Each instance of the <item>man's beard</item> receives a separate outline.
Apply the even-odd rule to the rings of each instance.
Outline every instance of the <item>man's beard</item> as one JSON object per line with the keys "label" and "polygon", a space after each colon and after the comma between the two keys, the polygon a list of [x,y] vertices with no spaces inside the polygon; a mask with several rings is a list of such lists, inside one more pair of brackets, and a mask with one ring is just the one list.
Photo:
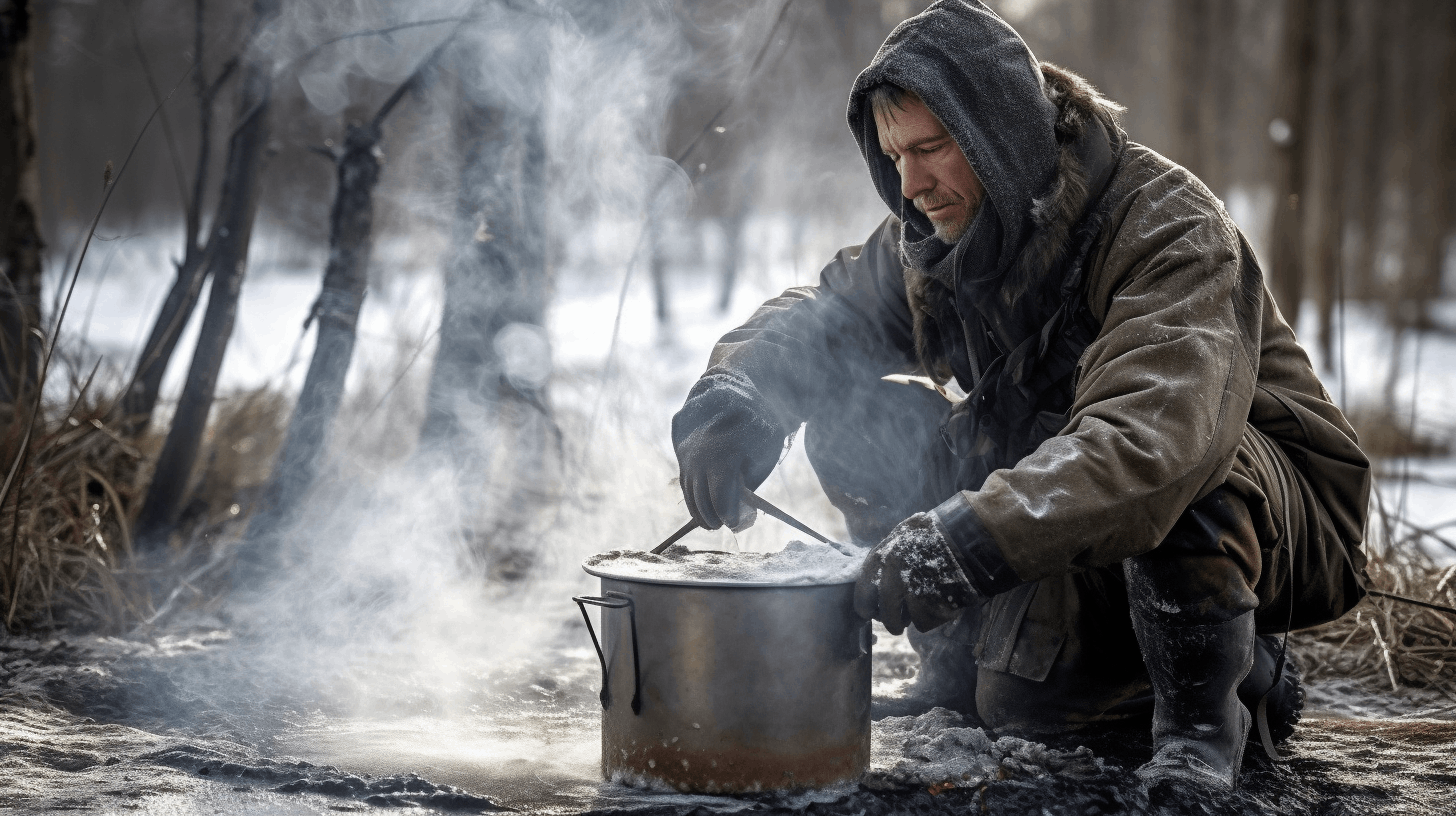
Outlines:
{"label": "man's beard", "polygon": [[954,222],[932,222],[935,236],[946,244],[954,246],[966,232],[973,218],[969,216],[965,219]]}
{"label": "man's beard", "polygon": [[[966,208],[965,216],[955,221],[943,221],[929,219],[936,238],[953,247],[965,233],[973,222],[979,208],[979,201],[976,206]],[[913,201],[914,206],[923,214],[929,209],[949,204],[963,203],[964,199],[953,194],[949,196],[919,197]]]}

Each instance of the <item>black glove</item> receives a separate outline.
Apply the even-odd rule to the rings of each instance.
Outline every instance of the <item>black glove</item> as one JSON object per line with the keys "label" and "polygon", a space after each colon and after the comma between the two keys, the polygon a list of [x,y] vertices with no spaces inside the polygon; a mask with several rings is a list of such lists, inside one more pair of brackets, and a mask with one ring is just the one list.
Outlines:
{"label": "black glove", "polygon": [[924,632],[951,620],[959,611],[980,599],[934,515],[930,512],[916,514],[897,525],[867,556],[855,588],[855,609],[861,617],[881,620],[889,632],[897,635],[903,632],[908,621]]}
{"label": "black glove", "polygon": [[740,384],[704,378],[695,385],[683,407],[672,419],[672,436],[680,468],[680,482],[688,511],[701,526],[710,530],[726,525],[739,532],[753,522],[757,512],[740,501],[743,488],[755,489],[767,478],[780,458],[786,433],[773,419],[759,394]]}

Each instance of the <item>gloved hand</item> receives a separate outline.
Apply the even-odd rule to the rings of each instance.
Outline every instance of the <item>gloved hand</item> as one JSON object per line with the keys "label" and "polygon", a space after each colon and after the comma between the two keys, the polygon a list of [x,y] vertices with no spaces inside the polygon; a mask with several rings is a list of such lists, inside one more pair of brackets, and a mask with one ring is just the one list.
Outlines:
{"label": "gloved hand", "polygon": [[757,488],[771,473],[781,454],[786,433],[772,418],[760,396],[737,384],[700,380],[672,422],[672,436],[680,468],[680,482],[688,511],[701,526],[710,530],[726,525],[737,532],[751,526],[757,511],[741,502],[742,490]]}
{"label": "gloved hand", "polygon": [[889,632],[897,635],[903,632],[908,621],[922,631],[928,631],[954,618],[958,611],[980,599],[932,512],[921,512],[901,522],[867,556],[855,588],[855,609],[861,617],[881,620]]}

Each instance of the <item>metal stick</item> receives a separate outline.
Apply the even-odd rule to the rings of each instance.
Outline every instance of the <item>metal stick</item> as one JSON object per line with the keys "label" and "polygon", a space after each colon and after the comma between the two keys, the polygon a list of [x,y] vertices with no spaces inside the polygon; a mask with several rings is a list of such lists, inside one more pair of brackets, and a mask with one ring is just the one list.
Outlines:
{"label": "metal stick", "polygon": [[651,554],[660,554],[687,534],[699,526],[696,520],[691,520],[671,535],[665,540],[651,550]]}
{"label": "metal stick", "polygon": [[[756,494],[745,486],[741,498],[747,504],[825,544],[846,555],[854,555],[853,551],[844,545],[832,541]],[[660,554],[687,534],[699,526],[696,520],[691,520],[650,551],[654,554]]]}

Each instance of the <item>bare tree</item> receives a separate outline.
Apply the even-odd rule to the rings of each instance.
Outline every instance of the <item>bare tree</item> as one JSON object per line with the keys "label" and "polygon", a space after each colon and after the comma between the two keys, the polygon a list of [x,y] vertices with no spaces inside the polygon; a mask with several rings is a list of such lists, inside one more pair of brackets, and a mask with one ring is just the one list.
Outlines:
{"label": "bare tree", "polygon": [[1214,120],[1214,77],[1210,77],[1218,29],[1213,25],[1217,0],[1182,0],[1173,4],[1172,29],[1169,45],[1173,52],[1175,98],[1173,107],[1176,151],[1174,158],[1216,188],[1215,180],[1212,176],[1215,157],[1209,147],[1205,135]]}
{"label": "bare tree", "polygon": [[36,131],[30,35],[31,13],[28,0],[0,0],[0,271],[3,275],[3,287],[0,291],[0,404],[16,404],[35,384],[41,345],[36,334],[40,326],[41,252],[43,246],[37,222],[39,187],[36,160]]}
{"label": "bare tree", "polygon": [[[162,544],[178,520],[215,393],[218,375],[233,328],[258,199],[258,187],[268,134],[268,115],[272,92],[272,65],[268,55],[256,50],[246,56],[241,78],[237,124],[231,136],[218,210],[208,242],[213,281],[210,297],[184,388],[137,522],[138,545],[152,549]],[[277,17],[282,0],[254,0],[252,40]]]}
{"label": "bare tree", "polygon": [[1347,109],[1341,113],[1348,126],[1348,137],[1341,146],[1345,159],[1344,212],[1356,238],[1348,267],[1349,296],[1357,299],[1373,297],[1374,269],[1384,187],[1383,158],[1389,148],[1390,136],[1389,118],[1392,101],[1386,52],[1390,26],[1390,10],[1357,0],[1351,0],[1347,12],[1349,17],[1351,76]]}
{"label": "bare tree", "polygon": [[1301,200],[1304,189],[1304,152],[1307,141],[1308,107],[1314,56],[1312,0],[1286,0],[1275,96],[1269,132],[1275,147],[1275,213],[1272,233],[1273,252],[1269,271],[1276,304],[1292,319],[1297,314],[1304,288]]}
{"label": "bare tree", "polygon": [[1302,253],[1308,282],[1311,286],[1319,315],[1318,344],[1327,367],[1332,367],[1334,360],[1332,328],[1335,302],[1342,274],[1344,225],[1343,196],[1344,166],[1342,152],[1352,130],[1347,115],[1350,85],[1347,0],[1317,0],[1314,71],[1311,86],[1311,119],[1304,158],[1306,162]]}
{"label": "bare tree", "polygon": [[1423,329],[1432,323],[1427,304],[1440,294],[1442,259],[1452,224],[1453,169],[1452,164],[1456,119],[1453,115],[1453,33],[1453,12],[1451,3],[1426,0],[1415,5],[1408,17],[1409,54],[1413,70],[1406,92],[1409,96],[1411,157],[1408,191],[1411,234],[1403,256],[1404,276],[1410,279],[1404,294],[1415,305],[1413,318]]}
{"label": "bare tree", "polygon": [[382,154],[379,147],[384,122],[409,90],[418,88],[453,38],[453,34],[431,52],[369,119],[347,122],[341,150],[321,149],[336,165],[337,186],[330,218],[330,253],[319,296],[311,310],[309,322],[317,321],[318,333],[314,354],[269,482],[251,520],[245,540],[248,558],[255,561],[277,546],[274,537],[292,521],[305,495],[313,484],[326,450],[331,428],[340,405],[356,339],[357,320],[366,294],[372,245],[373,193],[380,176]]}
{"label": "bare tree", "polygon": [[[508,369],[500,344],[505,330],[514,325],[529,333],[543,325],[550,284],[545,264],[544,201],[545,148],[540,108],[526,109],[483,88],[462,85],[454,126],[463,153],[453,241],[455,254],[446,271],[444,304],[438,348],[427,394],[426,417],[419,436],[422,450],[440,452],[467,471],[484,475],[491,467],[496,439],[513,431],[501,425],[501,418],[545,412],[543,382],[533,382]],[[543,76],[541,65],[531,70],[516,69],[520,77]],[[540,93],[518,93],[516,97],[539,101]],[[515,439],[522,446],[533,448],[540,440]],[[466,49],[464,59],[484,60]]]}
{"label": "bare tree", "polygon": [[135,371],[122,398],[113,409],[113,417],[128,434],[140,433],[148,426],[160,392],[160,386],[183,329],[190,319],[205,281],[211,270],[212,243],[201,241],[201,212],[208,187],[212,153],[212,132],[215,104],[219,92],[236,72],[238,57],[229,58],[214,77],[208,80],[206,73],[205,1],[194,0],[194,67],[192,77],[199,108],[198,129],[198,151],[190,195],[184,194],[184,255],[177,267],[176,277],[160,309],[137,361]]}

